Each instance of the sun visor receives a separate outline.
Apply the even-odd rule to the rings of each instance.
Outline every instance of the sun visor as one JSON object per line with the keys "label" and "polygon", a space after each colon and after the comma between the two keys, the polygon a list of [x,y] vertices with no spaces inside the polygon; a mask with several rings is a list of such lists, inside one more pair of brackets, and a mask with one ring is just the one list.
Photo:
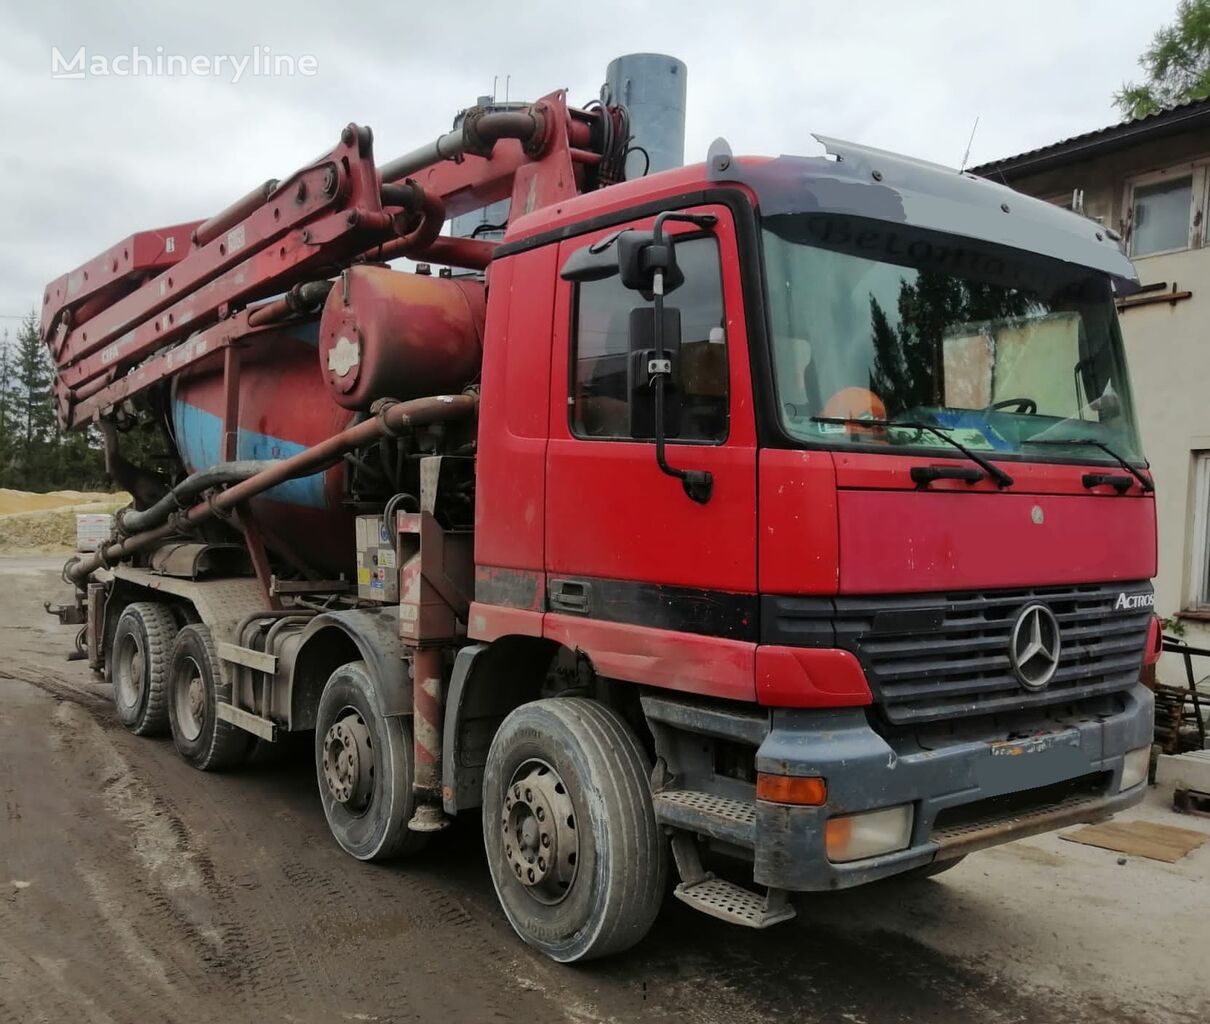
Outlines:
{"label": "sun visor", "polygon": [[762,215],[797,213],[828,213],[899,223],[1043,255],[1110,275],[1118,295],[1128,295],[1139,288],[1138,277],[1114,233],[1089,219],[966,172],[818,135],[814,136],[833,158],[784,156],[768,160],[736,159],[721,138],[711,146],[708,162],[710,180],[742,183],[755,192]]}

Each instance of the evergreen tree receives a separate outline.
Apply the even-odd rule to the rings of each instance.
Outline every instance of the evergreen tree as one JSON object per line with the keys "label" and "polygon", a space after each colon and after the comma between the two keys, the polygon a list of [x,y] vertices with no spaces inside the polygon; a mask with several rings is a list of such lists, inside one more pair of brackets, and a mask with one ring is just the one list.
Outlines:
{"label": "evergreen tree", "polygon": [[11,486],[14,454],[14,420],[13,395],[14,363],[10,336],[7,328],[0,337],[0,486]]}
{"label": "evergreen tree", "polygon": [[[21,325],[13,339],[7,330],[0,334],[0,487],[39,491],[58,490],[108,490],[114,486],[105,471],[102,437],[94,425],[65,432],[57,420],[53,387],[54,373],[49,354],[41,339],[37,318],[31,314]],[[122,434],[122,452],[134,464],[171,472],[174,464],[160,431],[150,423]]]}
{"label": "evergreen tree", "polygon": [[51,372],[48,353],[41,339],[38,322],[32,314],[21,324],[16,340],[14,386],[16,460],[15,474],[21,488],[28,490],[46,490],[53,467],[53,456],[55,424],[51,390]]}

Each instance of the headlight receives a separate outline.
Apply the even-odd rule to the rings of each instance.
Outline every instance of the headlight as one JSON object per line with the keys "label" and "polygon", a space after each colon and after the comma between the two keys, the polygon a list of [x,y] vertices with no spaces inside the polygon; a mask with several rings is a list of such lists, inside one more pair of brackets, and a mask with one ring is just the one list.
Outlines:
{"label": "headlight", "polygon": [[907,848],[910,843],[911,830],[913,822],[913,808],[911,803],[879,810],[831,818],[827,821],[825,831],[827,856],[830,861],[840,863],[862,859]]}
{"label": "headlight", "polygon": [[1145,746],[1128,752],[1123,759],[1123,768],[1119,790],[1123,791],[1133,788],[1147,779],[1149,773],[1151,746]]}

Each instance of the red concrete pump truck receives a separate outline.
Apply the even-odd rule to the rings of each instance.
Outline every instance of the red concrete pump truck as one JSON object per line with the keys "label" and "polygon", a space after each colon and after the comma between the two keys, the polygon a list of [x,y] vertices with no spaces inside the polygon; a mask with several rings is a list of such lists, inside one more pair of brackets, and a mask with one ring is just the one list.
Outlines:
{"label": "red concrete pump truck", "polygon": [[[560,962],[600,957],[636,944],[654,921],[672,866],[679,899],[711,915],[758,929],[794,915],[786,894],[845,888],[900,873],[935,874],[979,848],[1115,812],[1144,794],[1153,709],[1139,672],[1156,650],[1154,500],[1137,432],[1114,300],[1136,282],[1114,233],[1079,216],[956,171],[825,138],[826,157],[735,158],[720,139],[704,163],[625,181],[629,114],[608,102],[575,110],[558,91],[530,105],[470,109],[437,141],[379,166],[368,128],[350,123],[330,153],[203,221],[136,233],[48,286],[41,308],[63,426],[101,431],[112,477],[135,496],[105,546],[65,566],[77,595],[58,614],[81,625],[80,652],[112,682],[118,718],[137,735],[170,732],[182,757],[202,771],[237,767],[256,743],[312,731],[319,794],[333,838],[355,859],[374,860],[416,852],[459,813],[479,810],[492,880],[507,918],[523,940]],[[503,240],[441,235],[446,219],[511,198]],[[172,464],[133,465],[131,430],[161,430]]]}

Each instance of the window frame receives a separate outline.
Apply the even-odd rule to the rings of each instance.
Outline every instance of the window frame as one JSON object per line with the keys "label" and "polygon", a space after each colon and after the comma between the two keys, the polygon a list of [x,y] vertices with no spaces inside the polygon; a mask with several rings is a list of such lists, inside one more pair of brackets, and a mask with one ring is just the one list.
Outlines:
{"label": "window frame", "polygon": [[1207,592],[1210,587],[1210,534],[1210,450],[1196,448],[1191,452],[1192,462],[1190,497],[1192,504],[1189,565],[1191,570],[1184,610],[1201,613],[1210,612],[1210,596]]}
{"label": "window frame", "polygon": [[[1198,249],[1206,245],[1205,228],[1205,213],[1210,185],[1210,157],[1203,158],[1132,176],[1126,179],[1123,189],[1123,225],[1128,243],[1128,255],[1133,260],[1142,259]],[[1185,177],[1191,177],[1191,195],[1188,217],[1188,228],[1185,245],[1142,254],[1134,253],[1134,234],[1135,190],[1179,179]]]}
{"label": "window frame", "polygon": [[[730,439],[732,428],[733,400],[731,377],[732,344],[728,325],[730,321],[723,268],[723,241],[718,232],[696,228],[684,230],[665,229],[668,234],[674,236],[678,245],[698,239],[709,238],[715,242],[717,253],[718,291],[723,313],[724,346],[727,364],[727,384],[725,429],[719,437],[711,439],[671,437],[665,438],[665,444],[705,447],[717,447],[725,445]],[[570,437],[575,440],[613,443],[624,442],[655,445],[655,438],[639,438],[624,434],[614,435],[581,433],[577,428],[575,413],[575,402],[578,361],[580,296],[581,288],[594,282],[577,282],[572,285],[569,300],[569,323],[567,357],[567,428]]]}

